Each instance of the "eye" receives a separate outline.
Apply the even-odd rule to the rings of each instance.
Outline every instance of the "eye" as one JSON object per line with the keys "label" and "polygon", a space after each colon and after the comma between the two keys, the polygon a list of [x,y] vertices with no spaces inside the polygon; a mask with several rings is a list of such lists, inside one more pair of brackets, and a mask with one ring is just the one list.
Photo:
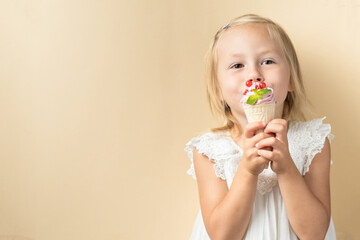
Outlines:
{"label": "eye", "polygon": [[240,68],[244,67],[244,65],[239,63],[238,64],[234,64],[231,68]]}
{"label": "eye", "polygon": [[263,61],[262,64],[262,65],[266,64],[264,65],[274,64],[275,62],[273,60],[267,59]]}

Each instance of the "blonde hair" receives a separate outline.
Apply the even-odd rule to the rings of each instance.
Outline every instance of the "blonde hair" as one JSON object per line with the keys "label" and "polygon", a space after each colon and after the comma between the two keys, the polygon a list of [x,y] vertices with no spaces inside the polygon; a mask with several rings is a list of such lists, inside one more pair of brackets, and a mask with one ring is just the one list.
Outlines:
{"label": "blonde hair", "polygon": [[239,134],[242,131],[236,119],[231,112],[230,108],[226,102],[221,100],[221,90],[218,82],[216,70],[217,68],[217,43],[224,32],[233,27],[248,23],[256,23],[265,25],[271,38],[274,39],[282,50],[285,56],[290,69],[290,84],[293,90],[290,93],[289,91],[284,103],[283,115],[282,117],[287,120],[301,121],[305,120],[305,116],[306,106],[307,100],[303,83],[298,59],[293,45],[290,39],[284,30],[276,23],[269,19],[253,14],[248,14],[233,19],[227,24],[218,30],[209,48],[206,59],[206,72],[207,98],[212,112],[214,116],[223,122],[223,126],[211,129],[213,131],[231,130],[234,126]]}

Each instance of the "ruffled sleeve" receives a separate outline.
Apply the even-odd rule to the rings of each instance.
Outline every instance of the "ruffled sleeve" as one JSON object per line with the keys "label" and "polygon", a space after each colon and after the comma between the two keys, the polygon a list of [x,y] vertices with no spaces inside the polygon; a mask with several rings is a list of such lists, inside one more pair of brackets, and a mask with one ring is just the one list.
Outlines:
{"label": "ruffled sleeve", "polygon": [[[324,116],[323,118],[315,119],[304,123],[303,129],[305,132],[303,137],[301,140],[304,144],[304,148],[305,156],[302,175],[305,175],[309,171],[311,163],[315,156],[317,154],[321,152],[323,148],[325,143],[325,139],[328,138],[330,143],[334,136],[331,132],[331,128],[330,124],[324,124],[323,121],[325,118]],[[332,164],[332,160],[330,163]]]}
{"label": "ruffled sleeve", "polygon": [[225,162],[230,159],[233,155],[238,153],[238,151],[233,145],[229,139],[226,135],[222,135],[218,133],[209,132],[204,134],[199,137],[195,137],[188,142],[184,150],[186,151],[191,162],[191,165],[187,172],[190,175],[196,180],[196,176],[193,161],[193,152],[196,147],[199,153],[203,154],[208,157],[209,160],[214,163],[214,167],[215,175],[220,178],[224,180],[226,179],[224,168]]}

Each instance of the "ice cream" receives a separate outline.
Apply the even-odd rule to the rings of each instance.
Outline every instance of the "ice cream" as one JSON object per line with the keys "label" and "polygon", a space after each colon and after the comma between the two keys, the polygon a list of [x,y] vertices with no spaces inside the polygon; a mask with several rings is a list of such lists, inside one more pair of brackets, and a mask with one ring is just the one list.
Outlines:
{"label": "ice cream", "polygon": [[268,88],[264,82],[260,82],[248,80],[246,83],[246,89],[244,93],[244,97],[240,101],[243,106],[248,122],[261,121],[268,122],[275,118],[275,100],[272,88]]}
{"label": "ice cream", "polygon": [[[274,96],[273,89],[266,86],[265,82],[256,82],[248,80],[246,83],[246,89],[244,93],[244,97],[240,101],[243,106],[248,122],[263,121],[267,123],[272,120],[275,116],[275,100]],[[259,129],[256,133],[263,132],[263,129]],[[266,169],[271,169],[270,162]]]}

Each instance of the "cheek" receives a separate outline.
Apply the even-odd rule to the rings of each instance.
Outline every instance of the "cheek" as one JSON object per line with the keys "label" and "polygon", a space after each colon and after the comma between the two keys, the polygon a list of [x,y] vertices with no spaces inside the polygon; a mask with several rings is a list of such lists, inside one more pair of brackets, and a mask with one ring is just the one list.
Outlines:
{"label": "cheek", "polygon": [[285,101],[286,97],[288,92],[283,90],[284,89],[281,89],[277,91],[275,90],[274,92],[275,96],[275,100],[277,103],[281,103]]}
{"label": "cheek", "polygon": [[238,93],[240,89],[240,85],[239,80],[235,77],[229,76],[225,76],[219,75],[219,85],[224,97],[226,97],[225,98]]}
{"label": "cheek", "polygon": [[288,72],[284,71],[282,73],[278,75],[279,77],[276,88],[275,89],[275,97],[276,101],[281,102],[282,102],[285,100],[288,93],[290,81],[290,75]]}
{"label": "cheek", "polygon": [[235,81],[225,81],[220,84],[220,86],[221,90],[224,97],[227,102],[233,101],[237,101],[239,97],[241,90],[239,84]]}

